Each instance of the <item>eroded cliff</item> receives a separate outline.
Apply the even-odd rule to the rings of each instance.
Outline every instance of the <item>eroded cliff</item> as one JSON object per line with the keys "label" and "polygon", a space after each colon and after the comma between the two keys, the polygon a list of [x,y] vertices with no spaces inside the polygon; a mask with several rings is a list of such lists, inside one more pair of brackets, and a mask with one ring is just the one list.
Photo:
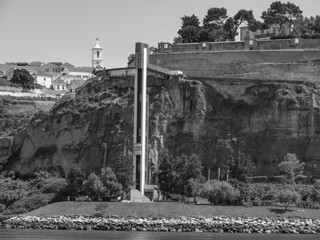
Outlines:
{"label": "eroded cliff", "polygon": [[[166,154],[175,155],[196,153],[203,162],[205,168],[215,170],[225,164],[230,154],[239,149],[252,156],[256,164],[255,175],[265,175],[270,176],[279,174],[277,166],[287,152],[295,152],[301,160],[306,162],[306,172],[308,176],[315,176],[320,174],[320,117],[319,113],[320,87],[315,83],[244,80],[239,81],[224,79],[217,80],[209,79],[196,80],[175,77],[170,79],[154,75],[148,75],[148,91],[150,102],[149,137],[149,169],[154,171],[158,163]],[[78,91],[75,98],[65,98],[55,105],[51,112],[34,121],[30,126],[15,136],[11,156],[6,166],[7,169],[13,169],[23,174],[50,167],[62,167],[66,173],[74,163],[78,165],[88,172],[99,172],[105,158],[107,166],[112,166],[112,163],[132,154],[133,110],[133,78],[106,78],[101,80],[92,79]],[[106,151],[102,146],[102,142],[107,144]]]}

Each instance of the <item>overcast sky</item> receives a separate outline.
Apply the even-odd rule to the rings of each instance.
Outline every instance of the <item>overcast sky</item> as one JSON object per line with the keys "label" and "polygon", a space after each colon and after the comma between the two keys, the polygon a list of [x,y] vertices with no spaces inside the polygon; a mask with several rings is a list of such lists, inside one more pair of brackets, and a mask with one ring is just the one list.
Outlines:
{"label": "overcast sky", "polygon": [[[253,10],[255,17],[259,19],[261,13],[269,7],[272,0],[179,0],[56,0],[52,1],[46,0],[0,0],[0,63],[11,61],[41,61],[45,62],[54,61],[68,62],[77,66],[91,66],[91,50],[94,46],[96,37],[100,38],[100,44],[103,49],[103,67],[110,68],[122,67],[126,66],[128,55],[134,52],[135,42],[139,41],[157,47],[158,42],[165,41],[172,42],[181,24],[180,16],[196,14],[201,22],[210,7],[225,7],[228,11],[228,15],[232,16],[240,9]],[[311,16],[320,15],[320,0],[290,0],[303,10],[304,16]]]}

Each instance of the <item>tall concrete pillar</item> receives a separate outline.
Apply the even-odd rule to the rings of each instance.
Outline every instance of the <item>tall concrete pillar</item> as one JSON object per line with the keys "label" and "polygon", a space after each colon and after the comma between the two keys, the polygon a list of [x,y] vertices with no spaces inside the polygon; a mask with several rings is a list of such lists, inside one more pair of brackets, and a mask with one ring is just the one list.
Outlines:
{"label": "tall concrete pillar", "polygon": [[136,43],[135,56],[135,80],[134,103],[134,142],[133,140],[134,148],[134,155],[133,162],[134,168],[133,175],[133,179],[136,183],[136,188],[144,195],[145,178],[146,154],[147,147],[146,143],[147,125],[147,85],[146,81],[147,73],[148,51],[148,45],[143,43]]}

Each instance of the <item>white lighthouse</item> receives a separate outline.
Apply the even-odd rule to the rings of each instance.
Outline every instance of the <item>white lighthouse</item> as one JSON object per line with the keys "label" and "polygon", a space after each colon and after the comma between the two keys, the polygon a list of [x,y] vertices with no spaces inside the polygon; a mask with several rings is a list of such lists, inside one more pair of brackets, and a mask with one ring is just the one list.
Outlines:
{"label": "white lighthouse", "polygon": [[99,40],[100,39],[96,38],[96,44],[92,50],[92,67],[95,68],[98,66],[102,67],[101,66],[102,60],[102,49],[100,45],[99,44]]}

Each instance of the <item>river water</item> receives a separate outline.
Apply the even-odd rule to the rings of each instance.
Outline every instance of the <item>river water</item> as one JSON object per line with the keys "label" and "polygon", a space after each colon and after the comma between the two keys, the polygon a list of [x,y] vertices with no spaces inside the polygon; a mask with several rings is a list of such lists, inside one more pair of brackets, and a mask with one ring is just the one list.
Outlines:
{"label": "river water", "polygon": [[183,232],[179,233],[157,232],[122,232],[100,231],[83,231],[61,230],[27,230],[5,229],[0,229],[0,240],[15,239],[20,240],[29,239],[58,240],[62,239],[65,240],[82,240],[91,239],[98,240],[102,239],[107,240],[207,240],[211,239],[218,240],[267,240],[316,240],[320,240],[320,235],[303,235],[281,234],[243,234],[221,233],[187,233]]}

